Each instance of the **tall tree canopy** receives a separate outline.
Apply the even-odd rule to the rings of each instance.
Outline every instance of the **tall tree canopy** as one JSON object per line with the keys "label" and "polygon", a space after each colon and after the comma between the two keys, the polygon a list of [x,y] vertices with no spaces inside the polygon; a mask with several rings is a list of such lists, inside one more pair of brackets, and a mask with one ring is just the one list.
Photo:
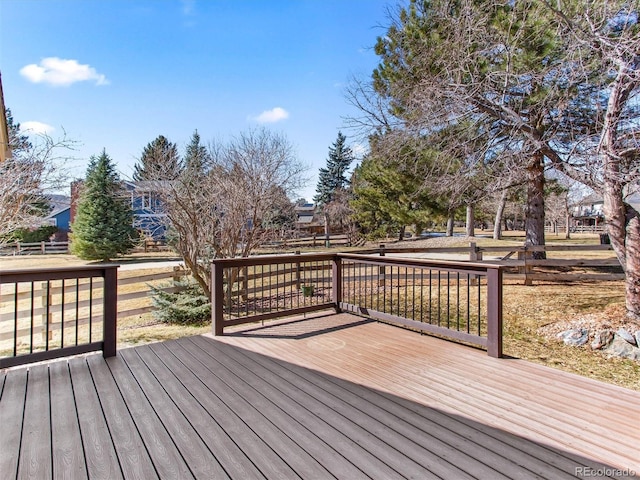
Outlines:
{"label": "tall tree canopy", "polygon": [[178,175],[181,168],[181,163],[176,145],[160,134],[159,136],[147,145],[143,151],[140,160],[134,167],[133,180],[138,181],[161,180],[174,180]]}
{"label": "tall tree canopy", "polygon": [[[563,44],[557,34],[558,23],[554,16],[540,1],[503,2],[480,0],[412,0],[407,8],[401,9],[384,36],[377,40],[376,51],[382,61],[373,74],[373,86],[378,95],[387,97],[391,113],[402,121],[404,128],[415,131],[438,130],[461,121],[479,123],[478,129],[492,135],[493,140],[485,146],[485,150],[495,149],[499,140],[517,143],[519,150],[528,152],[528,162],[520,166],[528,171],[528,190],[527,239],[530,244],[544,244],[544,155],[555,153],[549,144],[557,129],[554,111],[568,79],[562,70]],[[449,144],[461,143],[454,137]]]}
{"label": "tall tree canopy", "polygon": [[378,39],[376,50],[382,61],[374,72],[370,87],[361,84],[353,89],[352,102],[361,109],[366,122],[377,128],[400,128],[419,134],[430,131],[440,131],[463,120],[479,123],[479,130],[489,135],[485,153],[506,152],[518,162],[510,163],[509,169],[524,172],[527,186],[526,235],[530,244],[544,244],[544,173],[546,168],[554,168],[602,193],[604,197],[604,208],[612,244],[626,273],[627,307],[631,315],[640,317],[640,216],[630,197],[638,193],[640,148],[639,112],[637,95],[640,90],[640,2],[623,0],[526,0],[511,2],[492,0],[411,0],[407,8],[399,8],[385,35]]}
{"label": "tall tree canopy", "polygon": [[136,231],[133,227],[133,214],[130,202],[130,197],[124,192],[122,183],[109,156],[104,151],[100,156],[91,158],[88,168],[86,178],[81,191],[75,218],[71,226],[71,252],[83,259],[107,261],[114,258],[118,255],[126,253],[134,247],[138,236]]}
{"label": "tall tree canopy", "polygon": [[286,138],[267,130],[256,130],[242,133],[227,142],[210,145],[206,152],[200,146],[199,136],[194,135],[186,153],[186,166],[173,181],[157,180],[154,189],[161,197],[173,234],[172,243],[207,297],[211,296],[211,261],[215,258],[225,258],[250,255],[258,245],[279,234],[288,201],[286,196],[292,194],[300,185],[303,168],[297,158],[293,148]]}

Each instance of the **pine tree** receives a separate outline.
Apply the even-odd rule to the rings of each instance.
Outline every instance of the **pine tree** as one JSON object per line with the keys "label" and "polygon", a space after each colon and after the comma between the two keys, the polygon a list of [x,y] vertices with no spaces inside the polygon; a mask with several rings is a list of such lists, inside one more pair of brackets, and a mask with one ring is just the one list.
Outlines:
{"label": "pine tree", "polygon": [[200,143],[200,137],[196,129],[192,135],[190,143],[187,145],[184,158],[184,164],[185,170],[198,174],[206,172],[210,163],[210,156],[205,146]]}
{"label": "pine tree", "polygon": [[[346,177],[346,172],[354,159],[354,155],[350,147],[346,146],[346,137],[340,131],[336,140],[330,148],[326,168],[320,168],[319,175],[319,179],[314,200],[323,211],[325,230],[325,243],[328,248],[330,245],[330,228],[329,209],[324,208],[335,199],[337,193],[345,190],[349,183]],[[343,194],[340,198],[347,198]]]}
{"label": "pine tree", "polygon": [[133,179],[136,181],[173,180],[177,177],[181,169],[181,164],[176,145],[162,135],[160,135],[146,146],[139,161],[134,167]]}
{"label": "pine tree", "polygon": [[346,137],[339,131],[337,139],[329,149],[329,156],[327,160],[326,168],[320,168],[319,175],[319,180],[316,191],[318,193],[314,196],[314,200],[320,207],[332,201],[334,195],[337,190],[346,188],[349,182],[345,175],[347,171],[354,159],[354,155],[350,147],[346,146]]}
{"label": "pine tree", "polygon": [[120,254],[126,253],[134,247],[137,233],[133,226],[133,213],[128,198],[123,193],[121,181],[109,156],[104,152],[98,157],[91,157],[86,178],[79,200],[76,216],[72,224],[71,249],[72,253],[83,259],[108,261]]}

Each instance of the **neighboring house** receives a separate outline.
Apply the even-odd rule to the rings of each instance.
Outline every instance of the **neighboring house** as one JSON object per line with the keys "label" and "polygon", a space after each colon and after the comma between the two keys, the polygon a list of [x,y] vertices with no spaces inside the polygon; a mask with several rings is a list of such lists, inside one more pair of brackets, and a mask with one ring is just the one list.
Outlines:
{"label": "neighboring house", "polygon": [[161,198],[157,191],[157,182],[125,182],[126,188],[131,197],[131,204],[134,215],[134,227],[140,231],[146,239],[161,241],[166,240],[166,233],[168,221]]}
{"label": "neighboring house", "polygon": [[295,221],[296,230],[302,235],[309,235],[320,234],[324,232],[324,226],[323,219],[318,216],[316,212],[316,205],[307,203],[306,204],[296,205],[295,209],[296,217],[296,223]]}
{"label": "neighboring house", "polygon": [[572,214],[574,225],[579,226],[598,226],[604,223],[603,203],[603,198],[596,194],[591,194],[581,200],[575,205],[574,205]]}
{"label": "neighboring house", "polygon": [[49,213],[44,217],[41,223],[42,226],[47,225],[58,227],[58,232],[55,233],[55,241],[67,241],[70,228],[71,214],[71,201],[70,197],[62,195],[49,195],[48,198],[51,209]]}

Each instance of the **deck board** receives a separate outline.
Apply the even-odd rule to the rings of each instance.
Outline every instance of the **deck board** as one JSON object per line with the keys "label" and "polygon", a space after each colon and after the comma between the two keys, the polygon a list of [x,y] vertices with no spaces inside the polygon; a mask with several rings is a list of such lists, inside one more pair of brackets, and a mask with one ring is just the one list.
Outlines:
{"label": "deck board", "polygon": [[27,369],[21,369],[4,376],[4,382],[2,392],[2,396],[0,396],[0,425],[2,429],[2,446],[7,445],[13,448],[0,448],[0,472],[17,472],[21,441],[25,400],[25,394],[27,382]]}
{"label": "deck board", "polygon": [[39,365],[29,370],[27,382],[27,393],[25,400],[24,415],[18,471],[21,478],[52,478],[52,463],[50,413],[49,380],[49,371],[46,365]]}
{"label": "deck board", "polygon": [[216,339],[205,335],[121,350],[117,357],[105,360],[96,354],[0,372],[0,470],[3,478],[150,478],[317,479],[466,478],[495,479],[518,478],[569,479],[587,476],[576,469],[640,469],[637,456],[640,434],[631,424],[640,403],[639,393],[518,360],[489,358],[484,352],[349,315],[331,315],[296,321],[276,321],[264,327],[238,327],[237,332]]}
{"label": "deck board", "polygon": [[122,473],[114,445],[104,415],[97,415],[96,412],[101,412],[101,406],[86,360],[82,358],[74,358],[69,361],[69,368],[73,382],[73,387],[79,427],[85,440],[83,444],[84,454],[88,476],[93,479],[104,480],[115,480],[122,479]]}
{"label": "deck board", "polygon": [[85,462],[76,408],[68,408],[75,405],[68,364],[64,362],[54,362],[49,366],[51,410],[51,440],[53,460],[53,477],[61,479],[83,479],[87,478],[86,462]]}

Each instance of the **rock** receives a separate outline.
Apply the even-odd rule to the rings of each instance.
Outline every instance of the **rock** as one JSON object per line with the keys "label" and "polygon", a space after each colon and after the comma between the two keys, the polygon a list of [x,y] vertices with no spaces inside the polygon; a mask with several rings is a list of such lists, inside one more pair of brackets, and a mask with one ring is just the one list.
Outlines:
{"label": "rock", "polygon": [[640,347],[640,330],[639,330],[635,332],[636,345]]}
{"label": "rock", "polygon": [[561,338],[566,345],[575,346],[579,346],[583,345],[588,342],[589,336],[588,330],[583,328],[573,329],[562,332],[558,334],[558,337]]}
{"label": "rock", "polygon": [[596,332],[593,342],[591,344],[591,348],[594,350],[601,349],[607,347],[614,338],[614,332],[610,329],[604,329]]}
{"label": "rock", "polygon": [[617,335],[611,343],[607,348],[603,350],[609,358],[613,357],[626,358],[638,361],[640,361],[640,348],[632,346],[631,344]]}
{"label": "rock", "polygon": [[635,346],[636,344],[636,338],[624,329],[624,328],[620,327],[616,333],[616,335],[626,341],[630,344]]}

